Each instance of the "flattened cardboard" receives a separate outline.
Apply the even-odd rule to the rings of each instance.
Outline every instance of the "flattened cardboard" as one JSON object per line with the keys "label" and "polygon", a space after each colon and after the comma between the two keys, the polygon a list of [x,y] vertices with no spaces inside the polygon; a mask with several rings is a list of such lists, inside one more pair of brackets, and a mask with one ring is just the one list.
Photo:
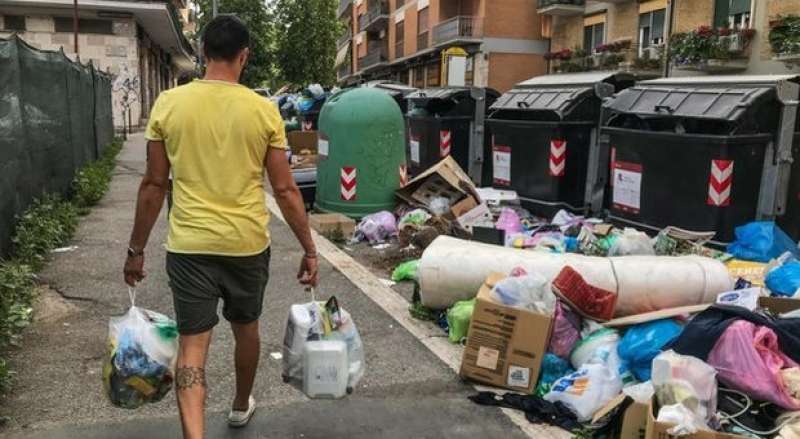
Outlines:
{"label": "flattened cardboard", "polygon": [[761,297],[759,300],[759,306],[768,310],[776,314],[781,314],[786,313],[800,309],[800,299],[781,297]]}
{"label": "flattened cardboard", "polygon": [[478,292],[462,360],[460,375],[475,381],[520,392],[532,392],[538,381],[542,359],[548,347],[553,317],[495,303],[489,298],[494,284],[508,276],[497,273],[491,273]]}
{"label": "flattened cardboard", "polygon": [[315,214],[309,215],[309,225],[320,234],[334,233],[338,230],[341,231],[343,237],[347,238],[353,235],[356,225],[354,220],[344,215],[337,213],[331,213],[329,214]]}
{"label": "flattened cardboard", "polygon": [[657,320],[702,312],[713,304],[703,304],[701,305],[693,305],[681,307],[671,308],[630,316],[614,319],[607,322],[603,323],[604,327],[614,328],[639,324]]}

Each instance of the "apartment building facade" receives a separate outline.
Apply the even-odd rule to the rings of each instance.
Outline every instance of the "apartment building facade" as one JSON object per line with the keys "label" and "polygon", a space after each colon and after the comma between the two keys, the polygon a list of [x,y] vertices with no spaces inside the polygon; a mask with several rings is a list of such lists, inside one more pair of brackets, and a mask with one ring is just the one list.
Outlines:
{"label": "apartment building facade", "polygon": [[[71,59],[79,58],[82,63],[91,62],[98,69],[112,74],[115,79],[113,98],[114,123],[118,128],[126,124],[123,101],[126,97],[130,100],[130,118],[133,126],[141,125],[147,118],[156,98],[161,91],[175,86],[177,78],[182,72],[193,70],[195,65],[193,49],[183,33],[183,26],[192,24],[185,19],[192,17],[184,0],[141,1],[137,0],[79,0],[78,53],[75,52],[73,27],[73,0],[3,0],[0,4],[0,38],[16,33],[30,45],[42,50],[62,50]],[[130,91],[123,90],[122,84],[126,81],[136,87]]]}
{"label": "apartment building facade", "polygon": [[793,13],[800,14],[800,0],[624,0],[608,1],[576,0],[539,0],[538,10],[551,43],[551,51],[547,55],[550,72],[571,72],[591,70],[626,70],[644,77],[653,76],[685,76],[711,74],[778,74],[800,72],[798,65],[785,62],[773,50],[769,41],[770,28],[779,16]]}
{"label": "apartment building facade", "polygon": [[339,17],[347,30],[339,40],[336,65],[340,86],[378,79],[390,79],[420,88],[448,85],[448,76],[442,73],[442,55],[456,50],[467,57],[461,82],[468,85],[493,87],[501,91],[507,90],[520,81],[546,73],[545,54],[548,50],[548,41],[544,38],[535,0],[339,0]]}

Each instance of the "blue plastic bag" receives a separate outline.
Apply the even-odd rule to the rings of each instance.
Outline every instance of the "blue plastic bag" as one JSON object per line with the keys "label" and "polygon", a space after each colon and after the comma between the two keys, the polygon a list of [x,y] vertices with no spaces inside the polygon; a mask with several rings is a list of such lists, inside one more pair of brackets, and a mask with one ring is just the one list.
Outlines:
{"label": "blue plastic bag", "polygon": [[768,262],[772,259],[780,256],[786,252],[791,252],[795,257],[800,256],[797,245],[794,241],[773,222],[754,222],[735,228],[736,241],[728,245],[728,253],[739,259],[761,262]]}
{"label": "blue plastic bag", "polygon": [[575,372],[568,361],[563,359],[552,353],[546,353],[542,359],[541,372],[539,381],[535,390],[535,394],[542,397],[550,391],[553,384],[559,379],[569,374]]}
{"label": "blue plastic bag", "polygon": [[790,297],[794,296],[798,289],[800,289],[800,262],[793,260],[770,271],[765,278],[766,286],[774,296],[779,296]]}
{"label": "blue plastic bag", "polygon": [[666,346],[679,336],[683,327],[673,320],[664,319],[633,326],[627,331],[618,345],[618,354],[621,359],[639,381],[646,381],[651,379],[651,373],[652,361],[662,350]]}

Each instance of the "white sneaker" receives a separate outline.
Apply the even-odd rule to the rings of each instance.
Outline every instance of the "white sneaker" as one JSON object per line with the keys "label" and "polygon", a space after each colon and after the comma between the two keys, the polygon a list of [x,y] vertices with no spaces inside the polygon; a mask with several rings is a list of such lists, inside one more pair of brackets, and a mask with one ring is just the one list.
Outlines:
{"label": "white sneaker", "polygon": [[248,424],[254,413],[256,408],[256,402],[252,394],[249,398],[249,408],[245,411],[231,410],[228,416],[228,423],[230,427],[236,428],[240,428],[245,426]]}

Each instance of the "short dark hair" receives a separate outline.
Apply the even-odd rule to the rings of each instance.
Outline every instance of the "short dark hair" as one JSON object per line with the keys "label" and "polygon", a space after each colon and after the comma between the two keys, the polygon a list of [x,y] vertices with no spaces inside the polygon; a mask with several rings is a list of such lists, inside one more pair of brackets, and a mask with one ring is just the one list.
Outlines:
{"label": "short dark hair", "polygon": [[249,47],[250,43],[250,34],[248,28],[240,19],[233,15],[226,14],[224,15],[219,15],[211,20],[205,27],[203,34],[203,50],[207,59],[233,61],[243,48]]}

